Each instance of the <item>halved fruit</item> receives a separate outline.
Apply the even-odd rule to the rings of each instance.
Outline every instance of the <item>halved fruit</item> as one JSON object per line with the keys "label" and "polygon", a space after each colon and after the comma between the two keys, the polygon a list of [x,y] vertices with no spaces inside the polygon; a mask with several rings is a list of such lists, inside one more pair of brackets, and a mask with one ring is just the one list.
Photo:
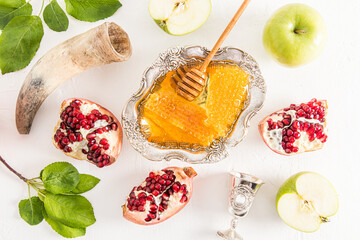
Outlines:
{"label": "halved fruit", "polygon": [[327,119],[327,110],[328,108],[326,100],[318,100],[314,98],[307,103],[303,103],[298,105],[292,104],[288,107],[278,111],[268,116],[259,123],[259,131],[264,141],[269,148],[275,152],[284,155],[292,155],[305,152],[318,150],[322,148],[327,140],[328,134],[326,117]]}
{"label": "halved fruit", "polygon": [[277,194],[276,201],[276,205],[279,216],[286,224],[295,229],[304,232],[314,232],[319,229],[321,223],[329,222],[328,217],[333,216],[337,212],[339,203],[336,191],[330,182],[324,177],[316,173],[310,172],[301,172],[294,175],[287,180],[280,188]]}
{"label": "halved fruit", "polygon": [[208,18],[211,12],[211,0],[149,0],[149,11],[151,16],[155,21],[161,29],[162,28],[165,32],[174,35],[183,35],[192,32],[204,24]]}

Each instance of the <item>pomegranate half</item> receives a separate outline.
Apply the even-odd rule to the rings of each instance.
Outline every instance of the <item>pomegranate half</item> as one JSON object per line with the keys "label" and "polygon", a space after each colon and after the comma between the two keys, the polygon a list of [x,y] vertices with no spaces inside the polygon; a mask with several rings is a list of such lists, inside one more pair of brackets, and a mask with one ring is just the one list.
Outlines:
{"label": "pomegranate half", "polygon": [[126,203],[123,206],[123,214],[124,218],[132,222],[142,225],[153,225],[164,221],[178,212],[187,204],[191,197],[192,193],[192,180],[197,174],[192,167],[181,168],[177,167],[170,167],[159,171],[150,172],[149,176],[138,186],[133,188],[127,199]]}
{"label": "pomegranate half", "polygon": [[122,131],[120,123],[112,113],[99,105],[88,100],[77,98],[64,100],[60,109],[60,118],[54,130],[53,141],[55,146],[69,156],[79,160],[86,160],[100,168],[106,166],[110,165],[115,162],[120,153],[122,144]]}
{"label": "pomegranate half", "polygon": [[317,150],[321,149],[326,141],[328,136],[327,133],[327,124],[326,120],[327,112],[327,100],[319,100],[313,99],[307,103],[303,103],[299,105],[291,104],[290,107],[280,110],[268,116],[259,123],[259,130],[262,137],[267,146],[272,150],[277,153],[285,155],[292,155],[305,152]]}

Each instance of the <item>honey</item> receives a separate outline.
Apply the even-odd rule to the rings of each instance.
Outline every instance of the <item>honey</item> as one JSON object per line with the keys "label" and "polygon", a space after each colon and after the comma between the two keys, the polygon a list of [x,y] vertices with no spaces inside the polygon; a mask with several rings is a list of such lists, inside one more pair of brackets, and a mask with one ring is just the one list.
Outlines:
{"label": "honey", "polygon": [[242,69],[238,66],[229,62],[212,62],[207,69],[208,78],[204,91],[198,98],[191,102],[176,94],[173,80],[171,78],[174,72],[170,72],[162,79],[158,79],[157,83],[138,104],[140,126],[141,130],[147,137],[148,141],[163,145],[170,143],[193,144],[206,147],[215,139],[228,136],[231,132],[233,126],[242,110],[244,109],[248,94],[249,75]]}

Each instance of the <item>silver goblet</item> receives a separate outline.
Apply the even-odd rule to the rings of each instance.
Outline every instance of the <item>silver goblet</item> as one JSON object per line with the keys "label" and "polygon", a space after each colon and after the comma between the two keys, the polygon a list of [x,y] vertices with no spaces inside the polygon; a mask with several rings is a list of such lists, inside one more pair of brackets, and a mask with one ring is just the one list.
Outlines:
{"label": "silver goblet", "polygon": [[254,176],[248,174],[237,172],[230,172],[230,179],[231,183],[230,188],[229,203],[228,210],[233,217],[231,224],[231,228],[224,232],[217,231],[217,235],[227,240],[243,240],[243,238],[235,231],[239,218],[246,216],[253,202],[255,196],[260,187],[264,182],[260,179]]}

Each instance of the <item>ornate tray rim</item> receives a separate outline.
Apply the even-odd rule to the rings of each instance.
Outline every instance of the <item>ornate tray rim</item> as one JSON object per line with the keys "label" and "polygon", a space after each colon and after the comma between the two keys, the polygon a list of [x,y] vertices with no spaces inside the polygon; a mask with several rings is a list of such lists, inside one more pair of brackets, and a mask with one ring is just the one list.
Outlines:
{"label": "ornate tray rim", "polygon": [[230,137],[215,139],[209,147],[189,150],[181,147],[177,148],[161,148],[155,144],[147,141],[144,135],[141,133],[139,124],[137,119],[138,115],[136,108],[136,104],[148,91],[156,80],[170,71],[177,69],[180,65],[192,60],[204,59],[210,51],[207,48],[199,46],[188,46],[186,47],[176,47],[170,48],[160,54],[150,67],[146,69],[142,77],[139,90],[129,99],[124,108],[122,114],[121,121],[125,134],[133,148],[139,152],[146,158],[153,161],[168,161],[175,159],[190,163],[213,163],[218,162],[224,159],[228,156],[228,149],[235,146],[244,139],[250,126],[250,119],[262,108],[266,94],[266,87],[264,79],[257,63],[249,54],[239,49],[231,47],[226,47],[219,49],[213,60],[231,61],[244,69],[250,75],[249,88],[249,96],[246,103],[246,107],[239,116],[233,127]]}

